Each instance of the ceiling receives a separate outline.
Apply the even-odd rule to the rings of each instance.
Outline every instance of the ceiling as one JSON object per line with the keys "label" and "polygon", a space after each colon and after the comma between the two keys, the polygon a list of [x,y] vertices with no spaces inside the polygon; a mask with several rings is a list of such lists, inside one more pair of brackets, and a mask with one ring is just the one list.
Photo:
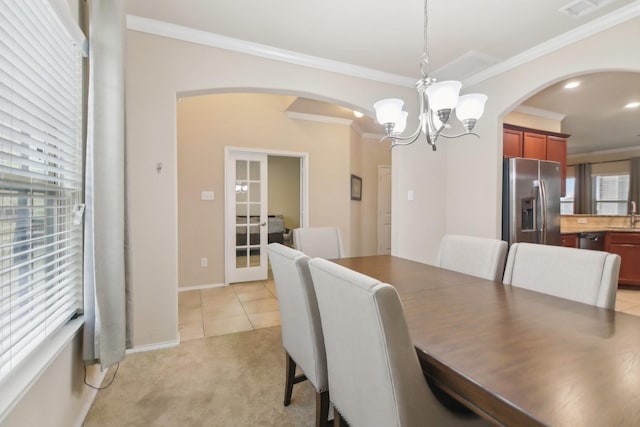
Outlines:
{"label": "ceiling", "polygon": [[[288,0],[244,0],[222,1],[200,0],[126,0],[127,14],[171,23],[224,36],[387,73],[412,81],[418,79],[420,72],[419,64],[423,48],[423,0],[334,0],[312,1]],[[590,33],[591,29],[640,15],[640,0],[521,0],[515,1],[493,0],[429,0],[428,44],[431,76],[465,81],[501,62],[510,60],[534,48],[551,45],[569,34]],[[612,99],[611,109],[603,103],[605,98],[616,93],[630,95],[630,88],[638,89],[638,79],[620,88],[621,78],[598,76],[599,91],[589,95],[591,85],[583,84],[580,98],[559,96],[554,85],[524,104],[567,115],[563,125],[570,126],[565,132],[576,136],[581,135],[579,146],[568,148],[573,152],[602,149],[604,139],[598,136],[597,141],[589,139],[597,133],[591,125],[600,124],[599,129],[608,130],[606,148],[640,144],[630,136],[640,134],[640,129],[636,128],[619,137],[616,130],[626,125],[613,123],[614,111],[627,99]],[[321,111],[321,103],[310,102],[308,114],[350,116],[350,111],[333,106],[325,107],[333,113]],[[363,131],[380,133],[380,127],[367,117],[356,123]],[[568,6],[574,11],[585,7],[586,12],[577,17],[560,11]],[[634,110],[636,124],[640,110]],[[609,91],[601,91],[605,81]],[[294,102],[291,108],[302,108]]]}
{"label": "ceiling", "polygon": [[[570,135],[567,153],[572,154],[640,146],[640,108],[629,109],[624,106],[631,101],[640,102],[640,73],[618,72],[603,72],[579,76],[559,82],[541,91],[525,101],[523,105],[564,115],[562,122],[562,132]],[[581,82],[579,87],[565,90],[564,85],[571,81]]]}

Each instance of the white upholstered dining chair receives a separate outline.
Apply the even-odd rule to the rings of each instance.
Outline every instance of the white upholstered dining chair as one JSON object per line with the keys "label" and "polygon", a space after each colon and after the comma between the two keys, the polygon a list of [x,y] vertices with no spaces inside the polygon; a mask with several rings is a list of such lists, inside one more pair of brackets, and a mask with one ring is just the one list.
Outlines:
{"label": "white upholstered dining chair", "polygon": [[[316,427],[326,425],[329,412],[329,396],[325,348],[315,291],[312,283],[308,265],[309,257],[298,251],[277,243],[268,244],[267,250],[276,288],[281,320],[282,343],[286,353],[286,371],[284,405],[290,404],[294,384],[308,379],[316,391]],[[295,377],[296,365],[305,375]]]}
{"label": "white upholstered dining chair", "polygon": [[446,269],[494,281],[502,279],[507,251],[507,243],[502,240],[469,236],[457,235],[446,235],[442,238],[437,263],[438,266]]}
{"label": "white upholstered dining chair", "polygon": [[337,425],[343,417],[351,427],[436,426],[448,426],[487,425],[484,421],[450,412],[439,403],[429,389],[423,376],[416,352],[409,335],[402,305],[394,287],[321,258],[312,258],[309,265],[317,297],[325,342],[331,402],[338,413],[333,414]]}
{"label": "white upholstered dining chair", "polygon": [[526,243],[516,243],[511,245],[506,264],[503,280],[504,284],[520,287],[600,307],[611,309],[615,309],[615,304],[620,264],[620,256],[606,252],[582,249]]}
{"label": "white upholstered dining chair", "polygon": [[318,257],[328,259],[335,259],[343,257],[343,251],[340,230],[335,227],[309,227],[305,228],[298,228],[293,230],[293,242],[294,248],[304,253],[310,257]]}

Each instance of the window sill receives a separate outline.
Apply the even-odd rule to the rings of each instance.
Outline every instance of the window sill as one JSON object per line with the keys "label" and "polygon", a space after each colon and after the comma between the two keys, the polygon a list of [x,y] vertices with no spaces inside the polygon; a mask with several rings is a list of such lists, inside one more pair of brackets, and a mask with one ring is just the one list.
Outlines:
{"label": "window sill", "polygon": [[0,382],[0,424],[31,387],[46,370],[49,366],[76,335],[84,323],[83,315],[77,318],[70,320],[57,333],[41,344],[40,348],[28,357],[12,372]]}

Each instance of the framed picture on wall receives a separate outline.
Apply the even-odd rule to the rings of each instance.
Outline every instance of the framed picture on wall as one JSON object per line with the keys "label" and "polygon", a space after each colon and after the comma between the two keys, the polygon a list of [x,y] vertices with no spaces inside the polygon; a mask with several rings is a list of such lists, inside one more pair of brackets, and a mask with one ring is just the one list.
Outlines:
{"label": "framed picture on wall", "polygon": [[351,177],[351,200],[356,200],[360,201],[362,197],[362,178],[352,174]]}

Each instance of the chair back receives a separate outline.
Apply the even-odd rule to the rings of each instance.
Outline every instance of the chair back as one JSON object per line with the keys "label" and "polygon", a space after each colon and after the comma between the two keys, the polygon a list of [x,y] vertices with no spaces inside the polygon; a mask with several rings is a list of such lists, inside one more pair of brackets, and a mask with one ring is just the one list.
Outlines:
{"label": "chair back", "polygon": [[276,288],[281,320],[282,343],[285,349],[304,373],[308,379],[319,392],[326,390],[328,385],[325,348],[317,301],[308,266],[309,257],[298,251],[278,243],[273,243],[268,245],[267,249]]}
{"label": "chair back", "polygon": [[310,227],[308,228],[299,228],[293,230],[293,242],[294,248],[304,253],[310,257],[318,257],[328,259],[337,259],[343,256],[343,252],[340,232],[338,228],[334,227]]}
{"label": "chair back", "polygon": [[508,256],[503,279],[503,283],[536,291],[575,301],[610,309],[614,309],[617,289],[620,264],[620,256],[606,252],[564,247],[526,243],[516,243],[511,245]]}
{"label": "chair back", "polygon": [[443,268],[494,281],[502,279],[507,253],[507,243],[501,240],[477,237],[458,235],[445,235],[442,239],[438,258],[437,265]]}
{"label": "chair back", "polygon": [[[423,376],[416,352],[409,335],[402,305],[394,287],[326,260],[314,257],[309,264],[318,301],[326,347],[331,401],[351,427],[366,426],[386,426],[457,425],[460,420],[441,406],[429,389]],[[443,418],[448,421],[438,423]]]}

